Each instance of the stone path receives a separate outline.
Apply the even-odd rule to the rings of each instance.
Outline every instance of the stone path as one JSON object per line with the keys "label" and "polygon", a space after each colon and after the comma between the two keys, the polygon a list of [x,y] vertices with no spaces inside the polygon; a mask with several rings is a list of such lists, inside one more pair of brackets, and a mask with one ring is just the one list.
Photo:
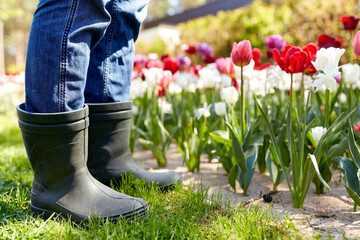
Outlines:
{"label": "stone path", "polygon": [[[274,195],[274,202],[271,211],[281,217],[285,214],[295,221],[298,228],[307,233],[309,237],[317,233],[326,234],[329,232],[338,239],[343,239],[343,236],[353,239],[360,239],[360,212],[353,212],[353,201],[348,195],[345,188],[341,182],[339,172],[334,172],[333,180],[329,185],[332,191],[327,191],[322,195],[318,195],[314,193],[314,185],[311,186],[303,208],[299,209],[292,207],[292,201],[287,187],[285,182],[279,185],[278,192]],[[189,173],[186,166],[182,166],[182,158],[175,145],[172,144],[168,153],[168,165],[166,169],[161,169],[157,167],[156,160],[152,158],[151,152],[142,150],[140,146],[133,156],[139,165],[150,171],[157,172],[176,171],[181,172],[184,178],[184,185],[187,186],[191,185],[198,186],[201,181],[204,188],[209,188],[209,198],[212,193],[221,198],[224,203],[230,202],[232,206],[243,203],[247,206],[251,204],[259,204],[265,207],[271,206],[263,200],[260,196],[271,191],[273,186],[269,175],[263,175],[255,173],[251,184],[248,191],[248,196],[243,196],[241,188],[238,184],[236,193],[227,182],[227,176],[225,171],[215,158],[210,164],[205,155],[200,166],[200,173]]]}

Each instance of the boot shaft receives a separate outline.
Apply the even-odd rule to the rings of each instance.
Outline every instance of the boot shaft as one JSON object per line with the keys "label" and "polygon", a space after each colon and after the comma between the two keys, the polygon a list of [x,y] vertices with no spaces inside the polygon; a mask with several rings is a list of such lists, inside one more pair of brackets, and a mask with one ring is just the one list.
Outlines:
{"label": "boot shaft", "polygon": [[122,102],[124,103],[104,104],[89,104],[90,113],[89,114],[90,123],[89,130],[89,150],[88,165],[90,169],[97,169],[105,167],[111,169],[113,161],[109,161],[109,159],[123,159],[125,155],[131,155],[129,147],[132,112],[132,102]]}
{"label": "boot shaft", "polygon": [[89,121],[87,116],[88,114],[88,107],[75,111],[62,113],[44,114],[30,113],[25,111],[25,106],[22,104],[17,107],[19,128],[20,127],[27,155],[34,172],[34,185],[50,189],[62,184],[63,180],[68,182],[67,178],[74,175],[74,173],[82,169],[86,168],[87,150],[87,138]]}

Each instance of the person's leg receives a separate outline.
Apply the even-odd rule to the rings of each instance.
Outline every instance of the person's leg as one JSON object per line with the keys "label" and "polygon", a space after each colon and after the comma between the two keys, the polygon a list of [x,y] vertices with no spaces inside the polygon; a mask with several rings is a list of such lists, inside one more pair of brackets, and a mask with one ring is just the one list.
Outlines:
{"label": "person's leg", "polygon": [[85,99],[90,111],[89,142],[89,147],[88,168],[95,178],[107,185],[110,186],[110,180],[121,181],[125,174],[132,173],[136,179],[142,179],[149,184],[158,184],[161,188],[166,189],[171,188],[175,182],[181,182],[181,175],[175,172],[165,173],[150,173],[141,168],[136,165],[131,156],[129,145],[131,125],[132,103],[128,101],[131,81],[131,73],[133,68],[134,56],[134,42],[138,36],[141,23],[145,17],[147,8],[148,0],[132,0],[128,1],[120,0],[115,0],[113,5],[107,10],[111,13],[112,21],[105,36],[91,52],[90,64],[85,92]]}
{"label": "person's leg", "polygon": [[84,103],[84,91],[91,50],[103,36],[111,21],[111,15],[106,11],[106,6],[113,3],[109,0],[41,0],[35,13],[30,36],[26,70],[26,104],[19,105],[17,109],[20,126],[26,151],[34,172],[34,176],[30,206],[33,212],[47,218],[55,214],[68,217],[77,222],[87,221],[89,217],[97,216],[105,220],[115,220],[121,217],[126,218],[132,218],[137,215],[144,216],[148,207],[144,200],[122,194],[102,184],[90,175],[87,166],[88,144],[88,108]]}
{"label": "person's leg", "polygon": [[106,7],[111,15],[112,19],[106,34],[91,52],[90,62],[85,91],[85,99],[87,103],[101,103],[127,101],[129,98],[131,79],[131,74],[133,67],[135,49],[134,48],[134,42],[138,37],[141,25],[147,14],[147,7],[149,0],[114,0],[113,4]]}
{"label": "person's leg", "polygon": [[100,41],[111,21],[111,17],[105,7],[112,4],[110,0],[40,0],[39,4],[35,13],[29,39],[26,66],[25,88],[26,94],[26,111],[42,113],[62,112],[80,109],[84,106],[84,90],[90,56],[90,50]]}

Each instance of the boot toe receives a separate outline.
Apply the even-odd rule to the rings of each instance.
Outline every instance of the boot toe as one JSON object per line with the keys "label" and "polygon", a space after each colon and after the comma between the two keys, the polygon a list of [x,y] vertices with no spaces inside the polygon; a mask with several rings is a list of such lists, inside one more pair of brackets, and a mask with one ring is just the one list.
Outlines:
{"label": "boot toe", "polygon": [[124,209],[119,209],[117,215],[115,212],[115,216],[116,218],[121,217],[125,219],[129,219],[134,220],[132,219],[138,218],[138,219],[142,218],[146,215],[148,208],[147,202],[144,200],[140,198],[133,198],[130,200],[129,198],[128,201],[132,203],[128,203],[128,207],[126,212],[124,212]]}
{"label": "boot toe", "polygon": [[171,189],[175,187],[175,185],[179,183],[182,184],[182,176],[180,173],[176,172],[171,172],[163,174],[162,179],[162,181],[159,181],[159,186],[162,190],[166,191]]}

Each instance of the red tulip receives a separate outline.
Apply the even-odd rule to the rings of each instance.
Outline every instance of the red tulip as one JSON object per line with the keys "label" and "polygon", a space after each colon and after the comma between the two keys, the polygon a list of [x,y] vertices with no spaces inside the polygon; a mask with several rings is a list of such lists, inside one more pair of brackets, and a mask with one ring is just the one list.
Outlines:
{"label": "red tulip", "polygon": [[231,57],[234,64],[241,67],[245,66],[249,64],[252,58],[252,50],[251,46],[250,41],[246,40],[244,40],[236,44],[234,41],[233,46],[231,53]]}
{"label": "red tulip", "polygon": [[332,36],[327,35],[323,34],[325,35],[320,35],[318,38],[318,45],[319,49],[322,48],[327,48],[331,47],[338,48],[342,48],[342,40],[340,38],[336,38]]}
{"label": "red tulip", "polygon": [[161,98],[166,96],[166,90],[163,88],[162,88],[158,90],[158,97]]}
{"label": "red tulip", "polygon": [[191,54],[192,54],[196,53],[196,49],[195,46],[191,45],[184,45],[183,49],[186,53]]}
{"label": "red tulip", "polygon": [[355,36],[353,42],[354,51],[357,58],[360,58],[360,31],[358,31]]}
{"label": "red tulip", "polygon": [[302,50],[303,50],[308,54],[309,58],[308,65],[306,69],[305,68],[305,73],[308,74],[315,74],[317,71],[311,62],[316,60],[316,54],[318,50],[318,49],[317,45],[313,44],[314,43],[309,43],[308,45],[302,48]]}
{"label": "red tulip", "polygon": [[193,65],[190,69],[190,71],[189,69],[190,74],[197,76],[199,75],[198,73],[200,69],[201,71],[202,67],[201,65]]}
{"label": "red tulip", "polygon": [[297,73],[305,72],[305,71],[309,64],[310,59],[309,55],[305,51],[298,47],[287,45],[284,49],[280,56],[280,52],[276,49],[273,49],[273,52],[274,58],[277,63],[282,70],[290,74]]}
{"label": "red tulip", "polygon": [[255,64],[255,66],[257,66],[261,64],[261,58],[262,54],[260,49],[256,48],[252,49],[252,57],[253,55],[252,59],[254,60]]}
{"label": "red tulip", "polygon": [[352,31],[356,29],[359,21],[360,19],[355,17],[356,16],[342,16],[341,19],[342,22],[344,27],[344,30],[347,30]]}
{"label": "red tulip", "polygon": [[261,60],[262,53],[260,49],[256,48],[255,47],[252,51],[253,59],[255,63],[254,69],[257,70],[262,70],[267,68],[272,65],[270,64],[272,63],[263,63],[262,65]]}
{"label": "red tulip", "polygon": [[163,60],[164,66],[164,70],[168,70],[171,71],[172,74],[176,73],[179,69],[180,67],[180,63],[178,59],[173,58],[166,56]]}
{"label": "red tulip", "polygon": [[213,55],[208,54],[203,57],[203,61],[208,64],[210,63],[214,63],[216,59]]}

